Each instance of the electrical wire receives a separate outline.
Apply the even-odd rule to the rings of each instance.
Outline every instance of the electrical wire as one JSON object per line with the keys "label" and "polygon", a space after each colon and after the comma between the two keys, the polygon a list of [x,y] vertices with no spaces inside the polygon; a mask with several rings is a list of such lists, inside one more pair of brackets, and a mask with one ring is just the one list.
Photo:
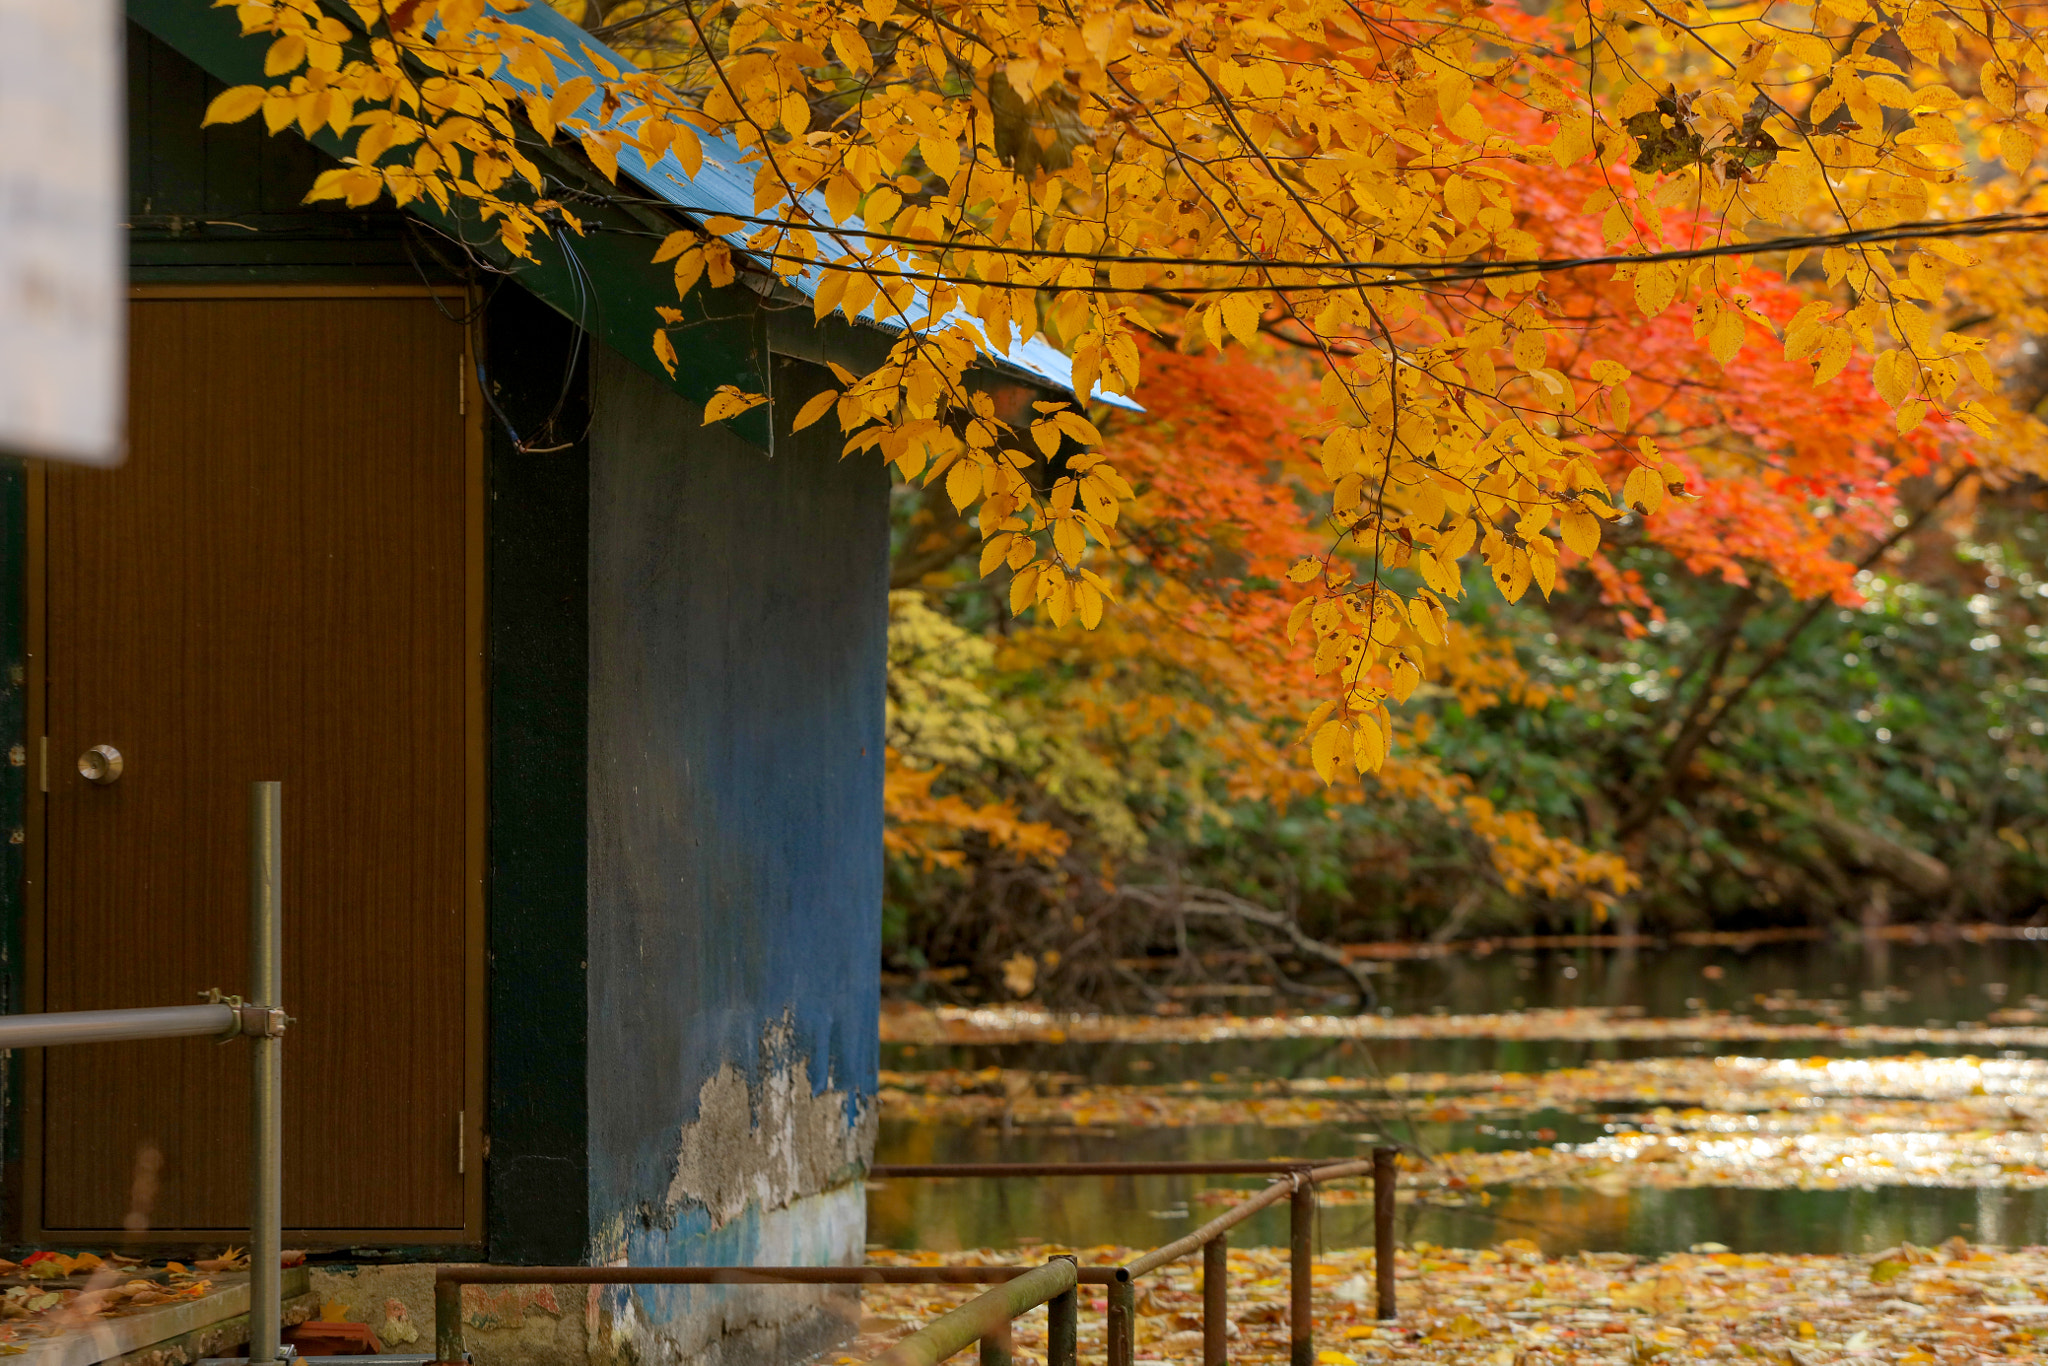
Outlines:
{"label": "electrical wire", "polygon": [[[1435,263],[1370,260],[1281,260],[1113,254],[934,240],[752,215],[739,215],[658,200],[619,197],[621,204],[659,204],[702,219],[717,218],[827,237],[865,239],[932,251],[1021,260],[1060,260],[1262,272],[1376,272],[1400,278],[1372,281],[1346,281],[1338,287],[1399,288],[1421,283],[1456,283],[1532,273],[1551,273],[1604,266],[1686,262],[1734,256],[1928,240],[1967,239],[2008,234],[2030,235],[2048,231],[2048,213],[2005,213],[1950,220],[1922,220],[1880,228],[1854,229],[1650,252]],[[1128,294],[1151,293],[1177,295],[1250,292],[1277,287],[1268,283],[1117,289],[1104,286],[1067,286],[1049,282],[1006,282],[912,270],[884,272],[885,278],[982,286]],[[836,263],[803,254],[742,247],[750,256],[832,269]],[[655,238],[665,234],[591,224],[586,229]],[[1330,287],[1304,283],[1289,288]],[[871,271],[871,259],[856,268]]]}

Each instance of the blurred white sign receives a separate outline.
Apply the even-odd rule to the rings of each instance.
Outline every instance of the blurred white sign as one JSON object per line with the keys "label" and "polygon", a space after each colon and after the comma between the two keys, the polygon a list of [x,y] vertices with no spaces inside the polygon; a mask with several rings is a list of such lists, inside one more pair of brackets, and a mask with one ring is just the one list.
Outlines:
{"label": "blurred white sign", "polygon": [[116,0],[0,0],[0,252],[0,453],[103,465],[119,463],[124,454],[123,430],[126,303],[123,8]]}

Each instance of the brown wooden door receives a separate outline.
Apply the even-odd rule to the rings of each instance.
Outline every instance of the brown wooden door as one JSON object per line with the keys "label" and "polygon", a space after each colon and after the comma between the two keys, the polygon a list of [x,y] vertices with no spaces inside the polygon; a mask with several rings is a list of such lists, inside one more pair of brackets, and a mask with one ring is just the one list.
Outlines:
{"label": "brown wooden door", "polygon": [[[357,1232],[453,1241],[473,1222],[474,1122],[467,1029],[478,827],[473,468],[464,397],[464,330],[425,297],[142,298],[132,306],[131,457],[118,471],[50,470],[44,490],[43,696],[48,763],[39,966],[45,1011],[191,1003],[200,989],[246,992],[248,784],[283,782],[285,1001],[285,1223],[313,1243]],[[236,1230],[247,1221],[247,1051],[202,1039],[48,1050],[40,1083],[40,1228],[49,1233],[120,1229],[131,1219],[138,1152],[154,1147],[163,1165],[146,1223],[158,1234]],[[81,778],[77,758],[96,743],[117,747],[125,761],[119,781],[100,787]]]}

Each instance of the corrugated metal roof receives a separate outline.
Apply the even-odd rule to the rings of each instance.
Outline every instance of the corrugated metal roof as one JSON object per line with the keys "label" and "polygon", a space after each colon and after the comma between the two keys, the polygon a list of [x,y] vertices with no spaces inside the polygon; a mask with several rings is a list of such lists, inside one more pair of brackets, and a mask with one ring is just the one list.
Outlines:
{"label": "corrugated metal roof", "polygon": [[[618,160],[621,173],[679,210],[699,219],[715,215],[754,216],[753,173],[742,161],[742,149],[729,138],[699,133],[704,162],[696,176],[689,175],[672,153],[650,166],[637,150],[622,147]],[[968,323],[982,337],[981,350],[999,366],[1071,394],[1073,382],[1071,360],[1042,339],[1020,337],[1014,328],[1007,347],[997,348],[974,319],[958,309],[943,321]],[[620,55],[554,10],[545,0],[536,0],[512,20],[563,44],[571,59],[599,83],[606,79],[587,54],[595,52],[622,71],[638,70]],[[863,234],[858,219],[836,223],[817,194],[804,196],[803,207],[821,227],[813,230],[847,248]],[[814,295],[824,272],[814,265],[787,283],[808,297]],[[878,317],[871,306],[861,314],[862,321],[893,334],[903,329],[897,319]],[[600,127],[598,95],[591,96],[572,115]],[[1139,406],[1127,398],[1098,389],[1091,395],[1095,400],[1135,410]],[[744,250],[748,227],[724,235],[736,249]],[[923,322],[924,316],[912,314],[911,325]],[[916,297],[920,306],[927,295],[921,289]]]}

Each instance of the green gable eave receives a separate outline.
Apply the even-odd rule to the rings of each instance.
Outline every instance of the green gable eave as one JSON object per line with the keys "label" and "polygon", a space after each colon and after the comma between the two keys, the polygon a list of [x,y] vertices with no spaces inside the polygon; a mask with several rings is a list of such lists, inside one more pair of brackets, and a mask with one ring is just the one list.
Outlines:
{"label": "green gable eave", "polygon": [[[686,322],[670,332],[680,360],[672,379],[652,351],[657,306],[676,306],[673,275],[651,261],[655,241],[681,224],[657,210],[599,204],[578,208],[587,230],[583,236],[537,237],[529,244],[534,260],[513,257],[470,207],[457,200],[446,213],[424,197],[406,206],[406,211],[457,242],[700,408],[724,384],[751,392],[768,393],[771,371],[765,301],[738,282],[717,290],[701,285],[682,306]],[[127,0],[128,18],[226,85],[265,84],[263,44],[243,37],[233,8],[215,8],[203,0]],[[728,421],[737,436],[766,450],[771,447],[770,409],[765,404]],[[595,176],[558,152],[542,149],[535,162],[572,183]],[[323,127],[307,139],[332,157],[345,155],[341,140]]]}

